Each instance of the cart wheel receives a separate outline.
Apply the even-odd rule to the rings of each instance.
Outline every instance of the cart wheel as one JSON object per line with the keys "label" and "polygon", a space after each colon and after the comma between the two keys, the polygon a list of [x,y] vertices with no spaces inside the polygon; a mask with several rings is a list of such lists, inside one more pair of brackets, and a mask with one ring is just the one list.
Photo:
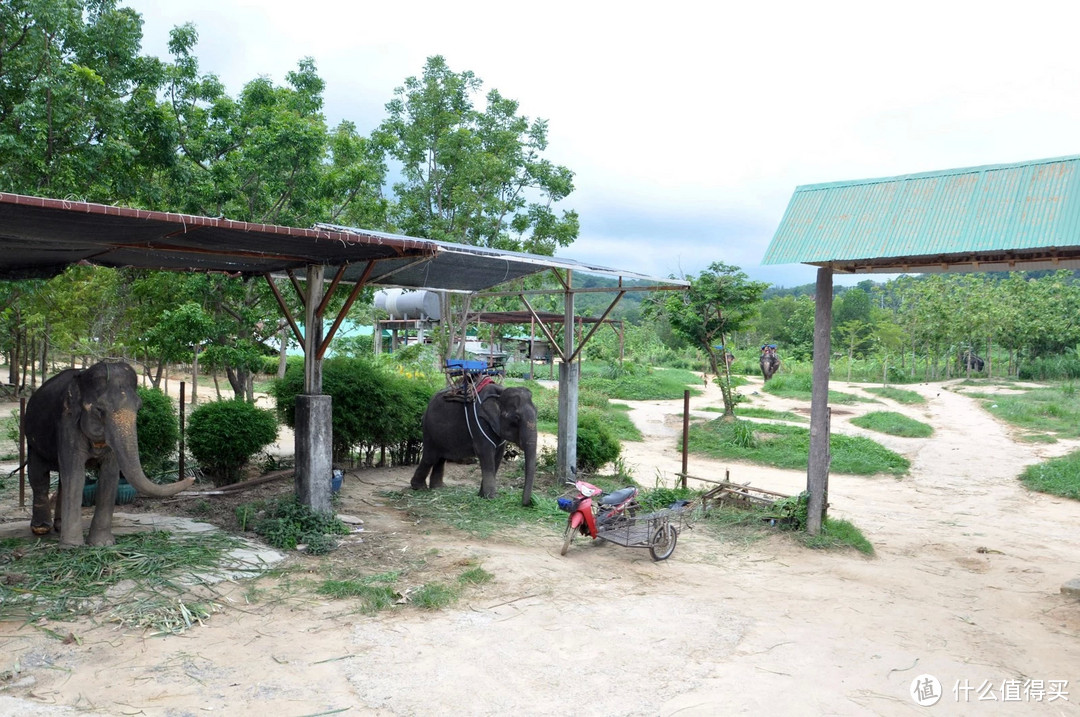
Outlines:
{"label": "cart wheel", "polygon": [[666,559],[671,556],[675,549],[677,541],[677,530],[669,523],[658,529],[655,534],[650,548],[650,552],[654,561],[661,561]]}
{"label": "cart wheel", "polygon": [[576,527],[572,526],[571,522],[568,520],[564,536],[564,539],[560,555],[565,556],[575,535],[580,530]]}

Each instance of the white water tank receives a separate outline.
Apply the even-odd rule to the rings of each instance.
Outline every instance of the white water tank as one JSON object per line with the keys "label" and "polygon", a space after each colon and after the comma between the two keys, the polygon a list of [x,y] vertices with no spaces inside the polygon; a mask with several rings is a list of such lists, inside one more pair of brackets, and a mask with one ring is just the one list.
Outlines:
{"label": "white water tank", "polygon": [[439,296],[436,292],[423,290],[415,291],[395,288],[391,289],[380,290],[375,293],[375,306],[378,310],[385,311],[392,320],[408,320],[439,321],[441,317]]}

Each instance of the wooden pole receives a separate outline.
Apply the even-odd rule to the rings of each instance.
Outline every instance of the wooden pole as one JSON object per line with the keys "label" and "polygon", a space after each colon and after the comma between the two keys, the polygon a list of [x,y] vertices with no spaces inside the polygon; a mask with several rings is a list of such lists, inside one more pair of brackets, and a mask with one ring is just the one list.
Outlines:
{"label": "wooden pole", "polygon": [[683,422],[682,447],[682,462],[681,485],[683,489],[687,489],[688,459],[688,448],[689,420],[690,412],[689,408],[690,394],[689,390],[684,390]]}
{"label": "wooden pole", "polygon": [[808,505],[807,533],[814,536],[820,532],[826,517],[827,506],[826,497],[830,457],[829,450],[829,408],[828,404],[829,368],[831,353],[831,318],[833,291],[832,270],[826,267],[818,268],[816,286],[812,386],[810,441],[808,461],[807,488],[809,496]]}
{"label": "wooden pole", "polygon": [[179,403],[179,437],[178,472],[178,480],[182,480],[185,475],[185,409],[185,382],[180,382]]}

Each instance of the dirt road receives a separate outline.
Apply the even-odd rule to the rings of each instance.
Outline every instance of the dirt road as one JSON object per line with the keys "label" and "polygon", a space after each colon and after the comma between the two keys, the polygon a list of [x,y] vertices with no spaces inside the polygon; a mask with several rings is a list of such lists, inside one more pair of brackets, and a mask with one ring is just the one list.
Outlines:
{"label": "dirt road", "polygon": [[[878,556],[808,550],[784,535],[748,542],[719,541],[700,528],[683,534],[672,559],[654,564],[646,551],[574,544],[566,557],[559,557],[560,534],[539,527],[522,534],[480,540],[408,518],[379,496],[382,490],[407,486],[408,469],[363,471],[345,476],[344,509],[365,519],[365,542],[350,553],[361,561],[367,548],[434,574],[455,575],[472,560],[496,577],[450,609],[429,613],[413,608],[371,616],[356,614],[347,602],[314,599],[309,591],[281,589],[250,595],[242,582],[232,587],[228,607],[183,636],[152,639],[88,621],[57,628],[75,633],[81,642],[66,645],[24,625],[0,624],[0,670],[19,669],[0,691],[0,712],[178,715],[354,714],[363,715],[502,714],[676,715],[769,714],[907,715],[925,711],[910,694],[913,681],[926,674],[938,681],[938,714],[1080,715],[1080,601],[1061,595],[1061,584],[1080,575],[1080,503],[1025,491],[1015,478],[1024,465],[1072,450],[1077,445],[1016,443],[1010,431],[962,394],[936,384],[913,387],[929,399],[923,406],[860,404],[834,412],[834,431],[864,434],[846,422],[856,413],[886,407],[934,425],[932,439],[875,438],[912,459],[906,478],[830,476],[831,515],[853,521],[874,544]],[[625,446],[625,461],[642,485],[673,478],[680,469],[677,441],[682,401],[634,403],[633,417],[648,438]],[[805,487],[805,473],[691,458],[690,471],[793,494]],[[752,405],[789,410],[807,405],[762,394],[751,387]],[[712,385],[691,409],[721,405]],[[935,683],[923,678],[919,697],[930,697]]]}

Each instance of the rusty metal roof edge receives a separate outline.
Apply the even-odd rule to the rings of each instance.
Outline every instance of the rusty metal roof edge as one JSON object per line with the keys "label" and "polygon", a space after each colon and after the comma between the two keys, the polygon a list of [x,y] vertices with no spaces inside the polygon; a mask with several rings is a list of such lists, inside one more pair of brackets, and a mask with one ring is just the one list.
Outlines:
{"label": "rusty metal roof edge", "polygon": [[[644,281],[662,284],[689,287],[689,281],[677,279],[655,277],[643,274],[594,265],[571,259],[504,250],[436,240],[422,240],[436,246],[441,253],[458,254],[476,257],[485,257],[495,260],[501,260],[537,265],[539,271],[548,268],[559,268]],[[348,233],[353,231],[369,233],[373,235],[391,238],[401,238],[397,235],[354,228],[333,224],[320,223],[315,226]]]}
{"label": "rusty metal roof edge", "polygon": [[272,224],[247,222],[229,219],[134,208],[80,201],[58,199],[0,192],[0,204],[8,204],[130,218],[169,223],[178,223],[186,227],[209,227],[252,232],[259,232],[304,238],[393,246],[403,250],[427,250],[431,253],[436,253],[429,240],[360,230],[346,232],[320,228],[309,229]]}
{"label": "rusty metal roof edge", "polygon": [[799,185],[795,189],[795,193],[841,187],[893,182],[955,175],[981,173],[991,171],[1037,165],[1080,161],[1080,155],[1069,155],[1057,157],[1026,161],[937,170],[884,177],[837,181]]}

